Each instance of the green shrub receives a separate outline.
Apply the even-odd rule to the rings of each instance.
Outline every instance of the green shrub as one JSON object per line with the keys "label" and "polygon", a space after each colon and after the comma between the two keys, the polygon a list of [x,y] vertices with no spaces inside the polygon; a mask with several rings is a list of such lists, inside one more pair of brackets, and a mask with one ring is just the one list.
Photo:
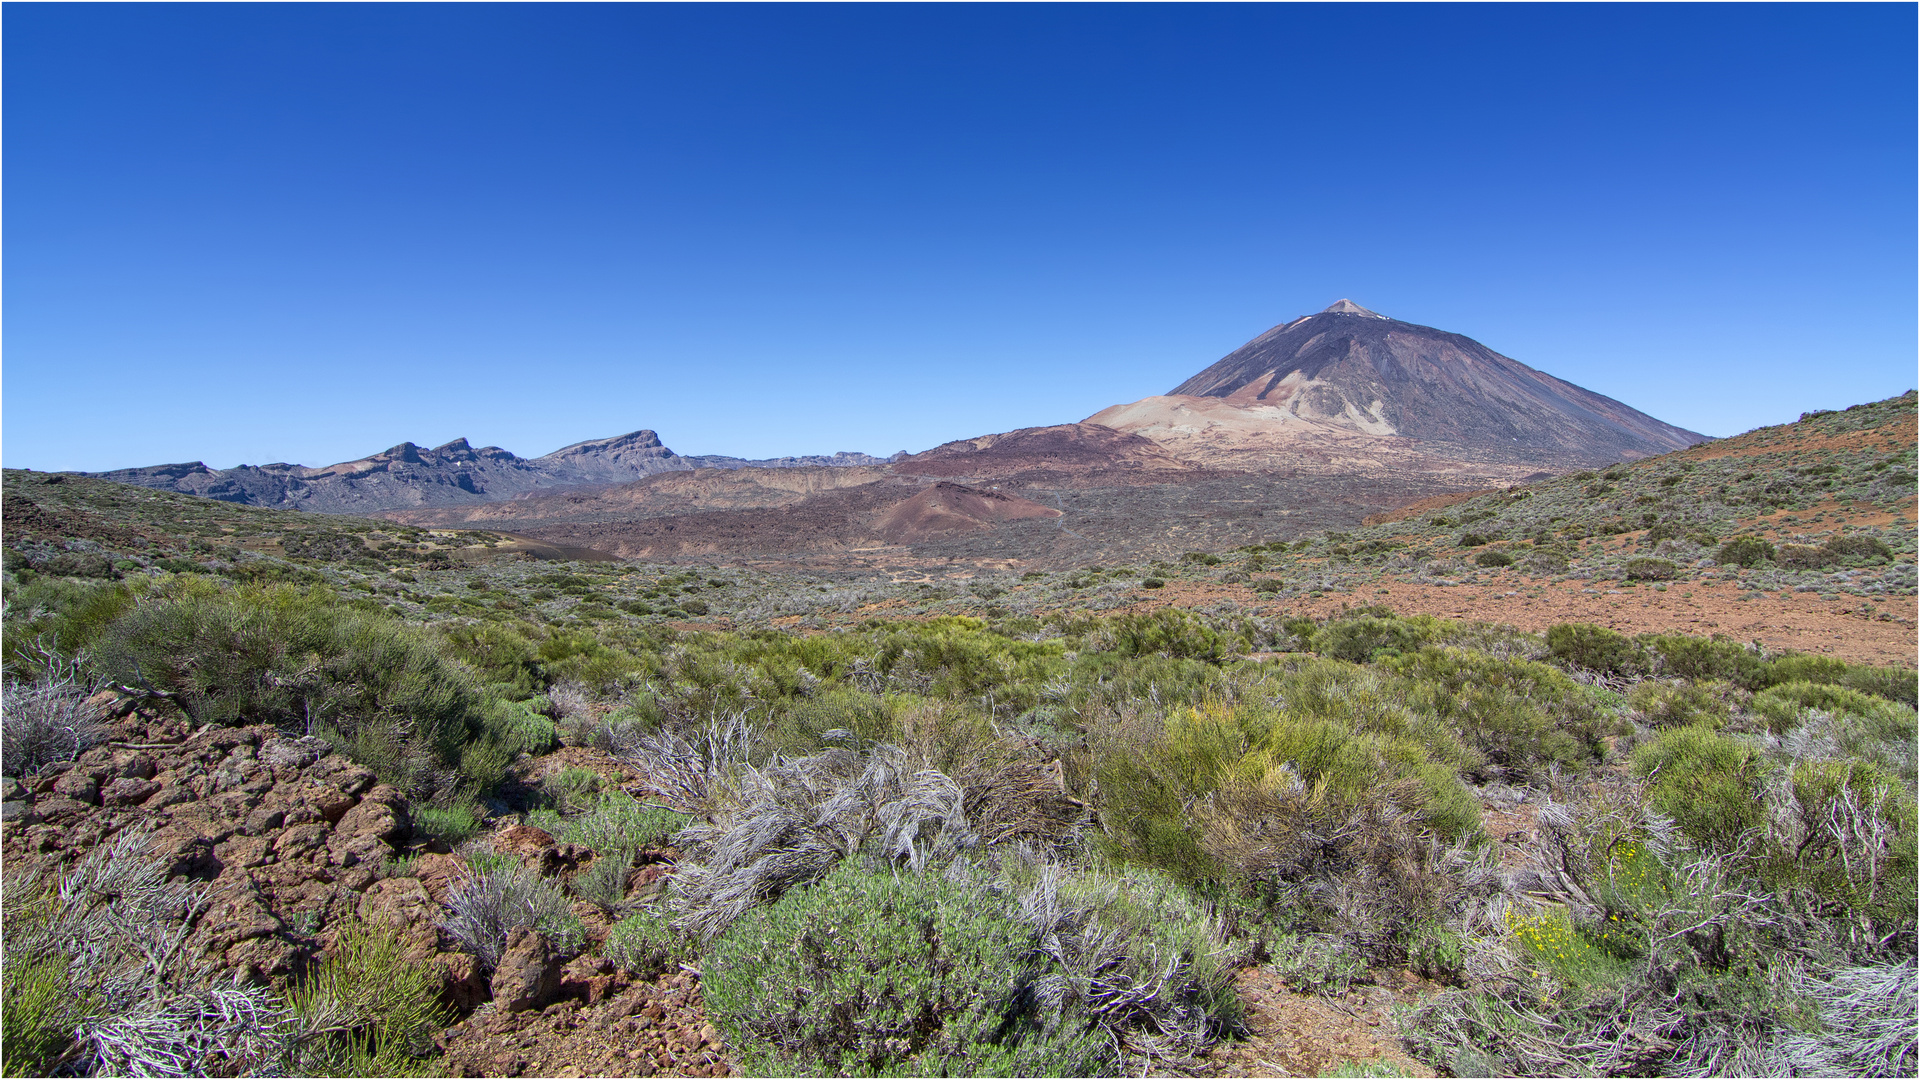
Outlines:
{"label": "green shrub", "polygon": [[[1802,887],[1889,926],[1913,926],[1916,890],[1915,807],[1910,784],[1895,780],[1871,761],[1829,759],[1796,761],[1787,776],[1800,829],[1783,837],[1776,835],[1769,865],[1763,867],[1761,876],[1773,887]],[[1891,845],[1877,839],[1877,833],[1895,838]]]}
{"label": "green shrub", "polygon": [[1114,1068],[1113,1049],[1080,1008],[1064,1016],[1036,1015],[1038,1002],[1022,991],[1032,978],[1033,935],[1018,919],[1016,905],[1003,894],[927,876],[868,870],[855,858],[809,888],[793,889],[772,905],[752,909],[715,943],[703,963],[705,1002],[750,1073],[797,1075],[1100,1075]]}
{"label": "green shrub", "polygon": [[1147,577],[1142,580],[1142,588],[1149,589],[1158,589],[1164,587],[1166,583],[1164,580],[1154,577]]}
{"label": "green shrub", "polygon": [[1731,689],[1725,684],[1701,683],[1672,683],[1648,681],[1637,684],[1628,696],[1632,708],[1643,716],[1650,726],[1663,729],[1695,724],[1719,727],[1729,718],[1729,703],[1725,694]]}
{"label": "green shrub", "polygon": [[1920,672],[1910,669],[1861,665],[1850,665],[1841,681],[1842,685],[1904,704],[1911,708],[1915,707],[1917,697],[1920,697]]}
{"label": "green shrub", "polygon": [[1229,705],[1214,700],[1170,715],[1158,743],[1144,748],[1129,738],[1099,745],[1094,764],[1108,825],[1103,841],[1114,854],[1129,862],[1158,867],[1184,881],[1219,880],[1224,869],[1194,821],[1194,807],[1223,788],[1290,784],[1295,779],[1321,792],[1335,813],[1389,796],[1415,812],[1423,825],[1446,837],[1470,836],[1479,829],[1479,805],[1460,783],[1456,770],[1474,759],[1442,722],[1411,710],[1399,700],[1398,688],[1373,671],[1335,662],[1317,660],[1251,689],[1260,697]]}
{"label": "green shrub", "polygon": [[416,807],[413,812],[413,824],[416,835],[444,841],[450,845],[458,844],[468,839],[478,831],[480,823],[470,804],[464,804],[448,807]]}
{"label": "green shrub", "polygon": [[1312,634],[1311,650],[1329,658],[1354,663],[1365,663],[1383,654],[1396,654],[1416,650],[1436,636],[1437,628],[1431,620],[1409,619],[1387,616],[1364,615],[1330,622]]}
{"label": "green shrub", "polygon": [[1510,566],[1515,562],[1513,556],[1506,551],[1490,549],[1479,553],[1474,557],[1474,562],[1481,567],[1494,568]]}
{"label": "green shrub", "polygon": [[68,984],[68,961],[64,956],[54,955],[34,959],[7,957],[4,982],[0,984],[0,1061],[4,1062],[5,1077],[52,1076],[65,1057],[73,1039],[73,1019],[77,1011],[69,1005],[74,993]]}
{"label": "green shrub", "polygon": [[1547,631],[1547,643],[1550,655],[1567,664],[1604,674],[1628,674],[1643,670],[1647,659],[1643,648],[1626,636],[1610,629],[1587,623],[1556,624]]}
{"label": "green shrub", "polygon": [[600,774],[585,768],[570,766],[546,777],[540,787],[562,814],[577,814],[593,809],[606,782]]}
{"label": "green shrub", "polygon": [[[678,970],[680,964],[693,962],[697,957],[693,942],[689,937],[674,930],[665,913],[644,909],[625,918],[611,929],[602,955],[621,968],[643,979]],[[711,989],[707,994],[711,1002]]]}
{"label": "green shrub", "polygon": [[480,713],[482,729],[512,755],[523,753],[538,755],[548,753],[559,745],[558,729],[552,720],[538,712],[531,702],[496,700],[488,703]]}
{"label": "green shrub", "polygon": [[1658,656],[1665,667],[1674,674],[1693,680],[1713,679],[1722,680],[1748,690],[1759,689],[1768,683],[1768,663],[1761,655],[1738,642],[1723,638],[1708,639],[1679,635],[1643,636],[1641,643]]}
{"label": "green shrub", "polygon": [[1196,615],[1176,608],[1162,608],[1151,612],[1126,614],[1110,620],[1108,624],[1116,640],[1112,650],[1122,656],[1141,656],[1154,655],[1217,662],[1231,653],[1232,643],[1219,632],[1210,628]]}
{"label": "green shrub", "polygon": [[1883,541],[1871,535],[1861,533],[1829,539],[1821,549],[1832,559],[1891,559],[1893,552]]}
{"label": "green shrub", "polygon": [[107,629],[98,647],[98,665],[118,682],[165,692],[197,722],[224,724],[264,723],[310,725],[396,786],[415,791],[458,757],[475,731],[474,694],[466,677],[442,656],[427,635],[388,616],[348,606],[323,589],[304,591],[287,586],[226,588],[197,580],[178,582],[145,598]]}
{"label": "green shrub", "polygon": [[440,1000],[441,978],[434,966],[409,961],[405,944],[390,930],[351,919],[338,926],[335,940],[324,959],[311,969],[291,995],[289,1003],[306,1027],[297,1072],[311,1076],[380,1076],[427,1075],[420,1059],[434,1053],[433,1036],[453,1019]]}
{"label": "green shrub", "polygon": [[1741,741],[1697,726],[1675,728],[1633,751],[1632,764],[1635,774],[1652,779],[1647,796],[1656,810],[1674,820],[1688,837],[1710,850],[1734,851],[1743,833],[1761,823],[1763,808],[1758,789],[1764,766],[1755,750]]}
{"label": "green shrub", "polygon": [[802,755],[824,749],[831,745],[848,745],[844,739],[823,740],[822,736],[830,732],[844,732],[857,744],[895,741],[899,736],[899,728],[888,701],[872,694],[850,689],[833,689],[809,697],[794,699],[764,730],[764,736],[770,747],[784,753]]}
{"label": "green shrub", "polygon": [[1461,535],[1458,540],[1458,546],[1465,548],[1483,546],[1490,542],[1490,538],[1480,533],[1468,532]]}
{"label": "green shrub", "polygon": [[1776,554],[1775,546],[1762,538],[1752,536],[1739,536],[1729,540],[1716,551],[1715,560],[1720,564],[1752,567],[1773,560]]}
{"label": "green shrub", "polygon": [[1767,665],[1765,685],[1802,681],[1842,686],[1914,706],[1916,702],[1917,673],[1911,669],[1851,665],[1837,659],[1807,654],[1788,654],[1774,659]]}
{"label": "green shrub", "polygon": [[621,790],[603,791],[591,811],[568,821],[558,837],[566,842],[582,844],[598,852],[615,852],[665,844],[671,836],[692,823],[692,819],[664,808],[644,805]]}
{"label": "green shrub", "polygon": [[1639,557],[1628,561],[1625,568],[1627,579],[1632,580],[1667,581],[1675,579],[1678,574],[1678,567],[1669,560],[1647,557]]}
{"label": "green shrub", "polygon": [[[1613,713],[1599,708],[1593,698],[1563,673],[1549,665],[1523,660],[1504,660],[1468,649],[1429,647],[1383,662],[1386,667],[1408,680],[1403,692],[1406,703],[1445,722],[1460,742],[1484,758],[1525,778],[1553,766],[1572,770],[1585,766],[1603,750],[1603,737],[1623,730]],[[1472,761],[1462,761],[1461,767],[1471,773],[1478,769]]]}
{"label": "green shrub", "polygon": [[1781,567],[1789,569],[1816,569],[1829,565],[1833,559],[1824,548],[1815,546],[1794,544],[1781,544],[1776,553],[1776,559]]}
{"label": "green shrub", "polygon": [[50,646],[56,653],[69,658],[94,648],[107,627],[126,613],[135,603],[135,593],[124,583],[83,582],[41,577],[21,585],[8,596],[4,634],[5,671],[24,677],[37,666],[36,645]]}
{"label": "green shrub", "polygon": [[1240,1026],[1245,1010],[1233,987],[1234,969],[1220,942],[1217,923],[1192,892],[1167,875],[1148,868],[1112,866],[1098,862],[1061,877],[1055,896],[1057,922],[1050,930],[1110,941],[1111,957],[1088,955],[1090,941],[1080,941],[1081,970],[1065,972],[1071,980],[1100,976],[1141,986],[1151,984],[1170,958],[1179,958],[1186,966],[1178,985],[1165,987],[1150,1006],[1182,1014],[1190,1034],[1201,1029],[1210,1036],[1220,1036]]}
{"label": "green shrub", "polygon": [[625,901],[627,882],[632,865],[631,851],[623,850],[597,853],[587,869],[576,874],[568,883],[573,894],[605,910],[612,910]]}
{"label": "green shrub", "polygon": [[524,698],[543,688],[545,684],[533,640],[513,627],[493,620],[449,625],[440,631],[454,656],[472,666],[480,681],[497,685],[513,698]]}

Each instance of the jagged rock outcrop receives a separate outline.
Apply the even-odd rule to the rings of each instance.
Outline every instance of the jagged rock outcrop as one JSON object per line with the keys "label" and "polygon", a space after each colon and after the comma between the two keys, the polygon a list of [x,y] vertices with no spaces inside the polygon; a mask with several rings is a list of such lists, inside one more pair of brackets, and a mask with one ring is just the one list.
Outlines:
{"label": "jagged rock outcrop", "polygon": [[198,462],[125,469],[92,474],[106,479],[250,505],[319,512],[360,514],[393,509],[495,502],[549,489],[623,484],[661,473],[699,469],[838,467],[884,464],[888,460],[849,451],[826,456],[790,457],[758,461],[719,455],[681,457],[663,444],[655,431],[645,429],[614,437],[582,441],[530,460],[495,446],[475,448],[464,437],[430,449],[406,442],[362,459],[321,467],[281,463],[216,470]]}

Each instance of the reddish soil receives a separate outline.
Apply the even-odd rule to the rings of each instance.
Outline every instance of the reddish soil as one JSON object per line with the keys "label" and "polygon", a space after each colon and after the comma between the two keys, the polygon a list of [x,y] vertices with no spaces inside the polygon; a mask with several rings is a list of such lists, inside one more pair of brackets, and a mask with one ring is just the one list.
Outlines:
{"label": "reddish soil", "polygon": [[1828,436],[1809,435],[1801,426],[1771,427],[1694,447],[1681,453],[1682,460],[1708,460],[1732,456],[1752,456],[1789,451],[1799,454],[1814,451],[1858,452],[1864,450],[1895,452],[1910,450],[1920,439],[1920,415],[1908,414],[1894,422],[1863,430],[1844,432]]}
{"label": "reddish soil", "polygon": [[1496,493],[1499,489],[1488,488],[1440,495],[1416,501],[1391,512],[1370,515],[1363,519],[1363,525],[1370,527],[1414,517],[1484,495]]}
{"label": "reddish soil", "polygon": [[977,489],[946,481],[939,481],[895,506],[880,521],[876,530],[890,544],[908,544],[942,534],[990,528],[996,522],[1063,516],[1060,510],[995,490]]}
{"label": "reddish soil", "polygon": [[1124,433],[1098,424],[1078,423],[1026,429],[951,442],[905,459],[893,467],[896,474],[982,479],[1001,478],[1037,471],[1052,473],[1114,473],[1139,472],[1176,475],[1197,471],[1194,465],[1175,456],[1157,442],[1136,434]]}
{"label": "reddish soil", "polygon": [[586,981],[596,989],[587,999],[568,997],[543,1009],[507,1014],[488,1002],[435,1039],[446,1053],[441,1066],[452,1076],[648,1077],[657,1075],[715,1077],[740,1075],[726,1055],[720,1033],[707,1021],[701,1005],[697,978],[689,973],[666,974],[652,981],[628,982],[608,964],[606,972]]}
{"label": "reddish soil", "polygon": [[1382,986],[1353,987],[1347,994],[1327,997],[1294,993],[1267,968],[1255,967],[1241,971],[1236,980],[1246,1011],[1249,1036],[1243,1040],[1222,1043],[1208,1052],[1191,1075],[1226,1077],[1289,1076],[1324,1076],[1343,1063],[1385,1058],[1401,1068],[1406,1076],[1431,1077],[1434,1070],[1408,1056],[1396,1037],[1391,1011],[1395,1004],[1431,991],[1432,985],[1405,971]]}
{"label": "reddish soil", "polygon": [[[1852,662],[1915,667],[1920,607],[1913,596],[1845,597],[1828,601],[1813,593],[1763,594],[1751,600],[1732,582],[1679,583],[1662,593],[1644,585],[1620,590],[1615,582],[1550,581],[1507,572],[1488,584],[1443,587],[1391,581],[1314,599],[1295,599],[1263,609],[1264,613],[1287,611],[1326,617],[1344,608],[1378,603],[1402,614],[1419,614],[1509,624],[1536,633],[1562,622],[1593,622],[1627,633],[1674,632],[1705,636],[1718,633],[1776,648],[1828,655]],[[1130,606],[1141,611],[1167,606],[1200,607],[1229,600],[1248,606],[1260,600],[1246,585],[1173,581]]]}

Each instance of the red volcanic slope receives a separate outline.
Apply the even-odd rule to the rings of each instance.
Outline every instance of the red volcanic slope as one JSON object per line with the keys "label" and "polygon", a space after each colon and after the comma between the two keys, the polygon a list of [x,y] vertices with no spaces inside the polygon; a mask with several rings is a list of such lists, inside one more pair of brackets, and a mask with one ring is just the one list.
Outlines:
{"label": "red volcanic slope", "polygon": [[909,544],[939,535],[989,528],[997,522],[1061,516],[1061,511],[1029,500],[997,491],[972,488],[941,480],[891,508],[878,522],[876,532],[890,544]]}

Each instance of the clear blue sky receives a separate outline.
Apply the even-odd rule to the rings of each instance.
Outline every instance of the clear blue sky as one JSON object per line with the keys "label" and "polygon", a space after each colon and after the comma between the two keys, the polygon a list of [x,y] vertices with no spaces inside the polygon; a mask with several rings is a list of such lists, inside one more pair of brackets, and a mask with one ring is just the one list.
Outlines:
{"label": "clear blue sky", "polygon": [[953,438],[1068,420],[1169,388],[1272,325],[1347,297],[1391,316],[1444,328],[1675,423],[1717,436],[1904,391],[1916,383],[1915,6],[1381,6],[10,5],[4,9],[4,461],[9,467],[96,469],[177,461],[333,463],[408,440],[430,445],[463,436],[532,456],[581,439],[651,427],[682,454],[920,450]]}

